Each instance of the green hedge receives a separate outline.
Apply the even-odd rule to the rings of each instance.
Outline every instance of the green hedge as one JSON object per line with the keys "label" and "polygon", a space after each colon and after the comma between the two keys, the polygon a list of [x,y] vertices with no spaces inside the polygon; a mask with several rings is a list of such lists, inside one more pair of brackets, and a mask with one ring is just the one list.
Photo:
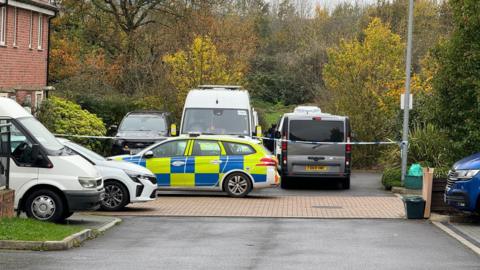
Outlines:
{"label": "green hedge", "polygon": [[[100,136],[106,136],[106,129],[102,119],[87,111],[82,109],[79,105],[67,100],[57,97],[52,97],[43,103],[38,115],[38,119],[53,133],[60,134],[77,135]],[[102,147],[102,143],[97,140],[79,139],[74,140],[92,149],[97,150]]]}

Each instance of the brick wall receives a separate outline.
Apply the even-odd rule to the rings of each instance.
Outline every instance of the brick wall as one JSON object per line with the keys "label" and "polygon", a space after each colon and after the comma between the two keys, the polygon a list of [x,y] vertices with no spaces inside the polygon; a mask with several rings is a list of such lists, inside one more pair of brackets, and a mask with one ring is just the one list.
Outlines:
{"label": "brick wall", "polygon": [[0,46],[0,88],[40,88],[46,86],[48,31],[48,15],[43,15],[43,35],[42,50],[37,49],[38,35],[39,13],[33,11],[33,21],[32,48],[29,48],[30,16],[31,11],[17,8],[17,44],[13,47],[14,31],[14,7],[8,6],[6,46]]}
{"label": "brick wall", "polygon": [[0,218],[3,217],[13,217],[14,215],[14,191],[12,190],[0,190]]}

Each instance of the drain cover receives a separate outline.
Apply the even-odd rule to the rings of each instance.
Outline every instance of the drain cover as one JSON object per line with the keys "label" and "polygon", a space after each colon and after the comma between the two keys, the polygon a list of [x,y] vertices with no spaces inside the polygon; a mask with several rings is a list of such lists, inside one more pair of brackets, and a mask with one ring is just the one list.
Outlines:
{"label": "drain cover", "polygon": [[341,209],[344,207],[338,206],[327,206],[315,205],[317,206],[312,206],[312,208],[327,209]]}

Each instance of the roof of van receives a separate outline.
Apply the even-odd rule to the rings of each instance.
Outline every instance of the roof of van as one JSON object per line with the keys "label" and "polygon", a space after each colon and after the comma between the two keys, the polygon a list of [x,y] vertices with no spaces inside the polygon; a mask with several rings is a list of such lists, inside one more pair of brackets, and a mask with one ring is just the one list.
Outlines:
{"label": "roof of van", "polygon": [[28,112],[21,106],[15,101],[9,98],[6,98],[0,97],[0,117],[7,117],[17,119],[15,118],[27,117],[31,117],[32,115]]}
{"label": "roof of van", "polygon": [[250,109],[250,101],[249,94],[247,90],[232,90],[226,89],[217,88],[213,89],[207,89],[209,90],[197,89],[191,90],[188,95],[185,102],[185,108],[220,108],[243,109]]}
{"label": "roof of van", "polygon": [[326,113],[286,113],[285,112],[284,117],[289,117],[289,119],[310,119],[316,117],[332,119],[344,120],[348,118],[347,116],[334,115]]}

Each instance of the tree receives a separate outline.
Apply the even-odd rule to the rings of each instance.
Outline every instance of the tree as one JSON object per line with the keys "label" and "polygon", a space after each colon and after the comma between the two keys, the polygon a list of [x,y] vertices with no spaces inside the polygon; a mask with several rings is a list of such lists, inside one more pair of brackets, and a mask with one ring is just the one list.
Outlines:
{"label": "tree", "polygon": [[218,52],[215,45],[210,38],[206,37],[196,37],[187,51],[181,50],[173,54],[165,55],[162,59],[168,67],[169,72],[167,77],[177,91],[177,103],[180,108],[186,97],[188,90],[203,84],[242,84],[244,74],[241,66],[229,66],[229,60],[225,55]]}
{"label": "tree", "polygon": [[[331,97],[329,109],[333,113],[350,116],[352,125],[352,129],[357,135],[359,140],[366,141],[382,141],[394,134],[394,128],[398,107],[399,95],[402,90],[404,79],[404,69],[403,60],[404,46],[399,35],[392,33],[387,25],[383,24],[380,19],[374,18],[364,32],[364,40],[343,41],[339,48],[328,49],[328,57],[329,61],[324,70],[323,74],[327,89]],[[357,159],[364,162],[373,161],[377,158],[374,148],[365,148],[366,150],[356,155]]]}
{"label": "tree", "polygon": [[438,69],[432,82],[435,95],[437,96],[439,109],[435,113],[435,121],[437,125],[448,130],[448,136],[455,143],[457,158],[479,151],[480,139],[480,108],[479,104],[480,96],[480,2],[476,0],[451,0],[450,3],[453,13],[454,30],[450,39],[444,42],[436,49],[434,54],[438,62]]}

